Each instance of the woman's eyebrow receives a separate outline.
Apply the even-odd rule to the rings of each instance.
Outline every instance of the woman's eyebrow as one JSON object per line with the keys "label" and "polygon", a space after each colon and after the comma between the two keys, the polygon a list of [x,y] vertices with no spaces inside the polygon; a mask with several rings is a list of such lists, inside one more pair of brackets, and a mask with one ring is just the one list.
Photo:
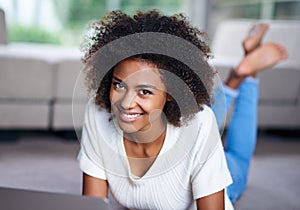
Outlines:
{"label": "woman's eyebrow", "polygon": [[122,80],[114,76],[113,75],[113,79],[119,82],[124,82]]}
{"label": "woman's eyebrow", "polygon": [[136,88],[141,88],[139,89],[148,88],[159,90],[158,89],[156,86],[149,84],[140,84],[142,85],[137,85]]}
{"label": "woman's eyebrow", "polygon": [[[153,89],[158,90],[160,89],[155,86],[150,84],[141,84],[139,85],[138,85],[135,87],[141,89],[146,88],[150,88]],[[123,80],[120,79],[115,76],[113,76],[113,79],[121,83],[123,83]]]}

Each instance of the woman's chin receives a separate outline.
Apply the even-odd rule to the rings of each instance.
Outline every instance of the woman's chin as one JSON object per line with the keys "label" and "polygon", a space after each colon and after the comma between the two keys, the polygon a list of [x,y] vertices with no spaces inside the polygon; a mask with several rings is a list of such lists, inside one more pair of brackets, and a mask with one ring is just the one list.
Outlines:
{"label": "woman's chin", "polygon": [[136,128],[132,123],[124,122],[122,120],[118,120],[118,125],[121,130],[125,133],[126,133],[130,134],[135,133],[139,131],[140,130]]}

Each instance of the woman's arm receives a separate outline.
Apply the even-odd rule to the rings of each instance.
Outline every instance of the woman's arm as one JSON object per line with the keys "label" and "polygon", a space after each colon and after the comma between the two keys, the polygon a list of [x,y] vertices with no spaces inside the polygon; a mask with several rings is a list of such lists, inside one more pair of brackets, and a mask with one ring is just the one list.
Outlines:
{"label": "woman's arm", "polygon": [[101,179],[90,176],[84,173],[83,174],[83,187],[82,194],[85,195],[93,197],[106,198],[108,197],[108,184],[106,180]]}
{"label": "woman's arm", "polygon": [[223,210],[225,209],[224,194],[224,190],[222,190],[220,191],[215,193],[201,198],[197,199],[197,209],[200,210]]}

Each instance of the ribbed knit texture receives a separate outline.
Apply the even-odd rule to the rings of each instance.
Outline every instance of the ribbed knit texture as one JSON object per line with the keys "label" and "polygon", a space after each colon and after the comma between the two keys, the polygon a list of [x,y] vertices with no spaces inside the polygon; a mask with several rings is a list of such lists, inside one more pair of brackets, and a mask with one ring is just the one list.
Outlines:
{"label": "ribbed knit texture", "polygon": [[[96,105],[90,103],[86,112],[85,125],[83,130],[82,149],[79,158],[80,169],[87,174],[101,179],[105,179],[109,182],[110,194],[109,199],[111,203],[131,209],[195,209],[195,200],[202,197],[219,191],[225,188],[231,183],[231,178],[227,166],[215,118],[210,108],[206,107],[203,111],[198,113],[195,117],[188,125],[177,128],[168,123],[166,137],[162,148],[154,163],[143,177],[136,177],[130,170],[123,143],[122,133],[118,132],[112,125],[112,121],[108,121],[109,114],[92,107]],[[86,132],[96,132],[97,133],[87,135]],[[88,139],[92,137],[95,139]]]}

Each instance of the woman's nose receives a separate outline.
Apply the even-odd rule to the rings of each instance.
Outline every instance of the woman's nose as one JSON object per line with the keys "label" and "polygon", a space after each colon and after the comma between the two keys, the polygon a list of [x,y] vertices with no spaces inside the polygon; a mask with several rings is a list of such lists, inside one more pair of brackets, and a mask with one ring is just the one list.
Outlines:
{"label": "woman's nose", "polygon": [[134,107],[136,103],[136,97],[134,96],[137,96],[133,93],[129,91],[127,92],[126,92],[120,100],[120,104],[121,108],[127,110],[125,109],[130,109]]}

